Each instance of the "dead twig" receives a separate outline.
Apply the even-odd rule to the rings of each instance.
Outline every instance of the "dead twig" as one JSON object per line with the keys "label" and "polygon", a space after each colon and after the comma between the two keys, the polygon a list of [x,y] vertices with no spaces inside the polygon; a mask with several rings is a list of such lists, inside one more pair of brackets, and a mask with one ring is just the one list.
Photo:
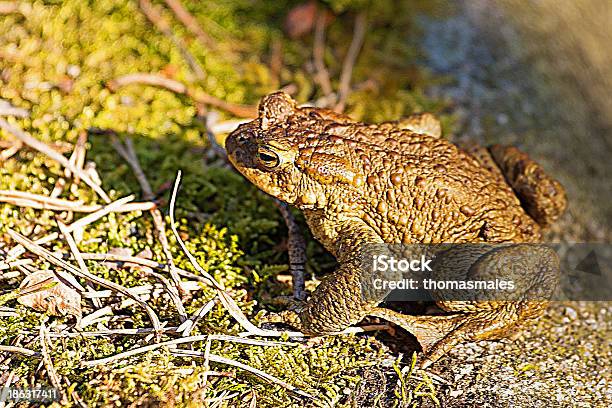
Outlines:
{"label": "dead twig", "polygon": [[[155,333],[156,329],[152,328],[140,328],[136,329],[115,329],[91,331],[69,332],[53,333],[49,333],[49,337],[60,338],[87,337],[101,337],[117,335],[121,336],[130,335],[150,335],[151,333]],[[169,334],[177,332],[177,327],[165,327],[160,329],[162,333]]]}
{"label": "dead twig", "polygon": [[240,362],[228,358],[222,357],[212,353],[206,354],[204,352],[193,350],[177,349],[170,352],[174,355],[185,357],[197,357],[206,358],[213,362],[229,365],[251,373],[259,377],[282,387],[303,397],[314,399],[314,396],[290,384],[260,370]]}
{"label": "dead twig", "polygon": [[39,336],[41,347],[41,353],[43,360],[44,365],[52,385],[61,392],[61,399],[62,403],[66,404],[67,400],[62,387],[60,378],[55,369],[52,361],[48,351],[46,331],[45,322],[43,321],[40,327]]}
{"label": "dead twig", "polygon": [[61,154],[52,149],[44,143],[24,131],[9,123],[4,119],[0,117],[0,127],[13,135],[27,145],[51,158],[70,170],[74,175],[78,174],[80,178],[98,194],[105,202],[110,203],[110,199],[104,190],[90,178],[88,174],[81,170],[80,170]]}
{"label": "dead twig", "polygon": [[[101,205],[85,205],[80,201],[73,201],[55,198],[32,193],[13,190],[0,190],[0,201],[9,204],[21,207],[27,207],[37,209],[55,211],[68,211],[84,213],[90,213],[98,211],[104,207]],[[157,207],[154,202],[138,202],[136,203],[128,203],[117,208],[114,212],[121,212],[144,211],[150,210]]]}
{"label": "dead twig", "polygon": [[212,346],[212,341],[209,339],[206,343],[204,351],[204,367],[205,371],[203,377],[203,386],[206,386],[208,382],[208,373],[210,370],[210,360],[209,358],[210,354],[210,350]]}
{"label": "dead twig", "polygon": [[198,80],[202,80],[205,76],[205,73],[195,57],[191,54],[183,42],[173,31],[170,25],[162,15],[160,9],[149,0],[139,0],[139,6],[142,12],[153,25],[176,46],[183,57]]}
{"label": "dead twig", "polygon": [[[163,264],[156,261],[146,259],[138,257],[114,254],[106,254],[84,253],[82,255],[84,259],[104,262],[109,261],[127,262],[161,270],[169,273],[169,267],[167,264]],[[174,267],[177,273],[182,276],[195,279],[212,286],[214,284],[208,279],[204,277],[192,274],[192,273],[177,267]]]}
{"label": "dead twig", "polygon": [[334,109],[335,111],[340,113],[344,111],[347,99],[351,90],[350,85],[353,69],[355,64],[364,40],[367,23],[367,18],[365,12],[361,12],[356,17],[354,26],[353,37],[343,64],[340,79],[340,83],[338,91],[338,101]]}
{"label": "dead twig", "polygon": [[[68,226],[68,231],[72,232],[88,225],[94,222],[108,214],[115,211],[134,199],[134,196],[130,195],[117,200],[86,216],[74,222]],[[5,260],[15,259],[25,252],[25,248],[21,245],[17,245],[9,250]],[[60,235],[56,232],[54,232],[34,241],[39,245],[47,243],[57,239]]]}
{"label": "dead twig", "polygon": [[[73,152],[69,160],[77,169],[82,170],[85,163],[86,152],[87,132],[81,131],[78,136],[77,141],[74,147]],[[74,175],[74,181],[77,185],[80,181],[80,178],[78,173]],[[71,177],[70,171],[66,168],[65,174],[67,178]]]}
{"label": "dead twig", "polygon": [[331,83],[330,76],[324,61],[325,49],[325,30],[326,18],[327,18],[325,10],[317,10],[317,17],[315,23],[315,28],[313,48],[313,58],[314,66],[316,71],[314,79],[319,85],[323,93],[326,97],[334,93]]}
{"label": "dead twig", "polygon": [[[11,104],[7,100],[0,99],[0,116],[13,116],[22,118],[29,117],[29,112],[27,109],[16,107]],[[4,3],[0,2],[0,14],[3,14],[1,10]]]}
{"label": "dead twig", "polygon": [[10,229],[7,229],[8,234],[17,242],[29,251],[55,265],[64,269],[74,275],[90,281],[99,285],[106,287],[124,295],[136,301],[140,306],[144,308],[152,322],[153,327],[157,329],[161,327],[160,321],[155,312],[147,303],[130,293],[128,289],[123,286],[87,272],[84,272],[57,257],[52,253],[24,236]]}
{"label": "dead twig", "polygon": [[10,346],[0,345],[0,353],[5,352],[15,353],[30,357],[41,357],[41,353],[26,348],[15,346]]}
{"label": "dead twig", "polygon": [[144,84],[163,88],[178,94],[184,95],[194,100],[194,102],[210,105],[233,114],[238,117],[257,118],[257,109],[255,106],[234,104],[215,97],[200,90],[191,89],[181,82],[164,77],[160,75],[145,73],[135,73],[119,77],[109,82],[107,86],[110,90],[115,91],[120,88],[132,84]]}
{"label": "dead twig", "polygon": [[[127,289],[134,295],[148,295],[149,297],[158,295],[161,292],[167,290],[167,284],[162,283],[160,284],[148,284],[131,287]],[[85,293],[84,292],[83,297],[88,298],[106,298],[115,296],[113,290],[100,290],[95,292]],[[190,285],[187,285],[190,291],[197,291],[201,289],[200,285],[196,282],[190,281]],[[148,271],[146,273],[147,274],[154,277],[162,276],[161,275]],[[166,279],[165,282],[169,282]]]}
{"label": "dead twig", "polygon": [[179,170],[175,181],[171,198],[169,210],[172,230],[178,243],[194,268],[203,276],[210,280],[216,290],[220,300],[223,305],[245,330],[253,335],[270,336],[278,336],[282,333],[275,331],[261,329],[252,324],[246,317],[231,296],[226,292],[224,287],[199,265],[197,261],[190,252],[186,246],[176,228],[176,224],[174,216],[176,197],[181,178],[181,173]]}
{"label": "dead twig", "polygon": [[12,269],[18,266],[28,265],[32,263],[32,259],[22,259],[17,261],[9,262],[0,262],[0,270]]}
{"label": "dead twig", "polygon": [[179,345],[177,344],[191,343],[210,340],[228,341],[243,344],[259,346],[296,346],[295,343],[284,342],[265,340],[261,340],[245,339],[240,337],[224,335],[199,335],[195,336],[189,336],[140,347],[107,357],[101,359],[85,361],[81,362],[81,366],[90,367],[102,364],[106,365],[110,363],[154,350],[161,347]]}
{"label": "dead twig", "polygon": [[144,172],[141,167],[136,155],[131,138],[127,137],[125,140],[125,145],[119,140],[115,133],[111,131],[111,144],[120,155],[130,166],[143,192],[143,198],[148,201],[151,201],[155,198],[150,184]]}
{"label": "dead twig", "polygon": [[195,36],[202,45],[212,50],[217,48],[215,42],[201,27],[197,20],[183,5],[180,0],[164,0],[173,12],[177,19],[182,22],[187,29]]}
{"label": "dead twig", "polygon": [[293,278],[293,295],[296,300],[304,300],[306,297],[304,271],[305,273],[306,255],[306,243],[303,235],[295,218],[291,212],[287,204],[276,199],[273,200],[282,215],[288,230],[288,239],[287,243],[289,258],[289,268]]}
{"label": "dead twig", "polygon": [[20,151],[23,146],[23,142],[19,141],[14,142],[11,146],[0,152],[0,161],[6,161]]}
{"label": "dead twig", "polygon": [[[84,275],[90,274],[88,269],[81,255],[77,245],[71,233],[67,231],[68,227],[60,221],[57,221],[58,226],[68,245],[79,267]],[[101,308],[102,305],[99,299],[95,298],[91,300],[96,308]],[[88,292],[93,292],[95,291],[93,287],[90,283],[86,283],[86,285]]]}
{"label": "dead twig", "polygon": [[[160,263],[156,261],[133,256],[105,253],[81,253],[82,259],[104,262],[110,261],[123,262],[140,265],[161,270],[165,272],[169,272],[169,268],[167,264]],[[193,273],[177,267],[176,270],[179,275],[188,278],[213,286],[215,285],[210,280],[205,277],[193,274]],[[18,266],[29,265],[33,263],[33,260],[29,259],[21,259],[10,262],[0,262],[0,270],[13,268]],[[45,243],[51,241],[51,239],[47,240],[48,236],[34,242],[39,243]],[[189,289],[188,282],[182,282],[185,289]],[[57,234],[56,234],[53,239],[57,239]],[[69,225],[67,229],[71,229]],[[20,245],[19,248],[24,249]],[[18,255],[21,255],[21,251]]]}
{"label": "dead twig", "polygon": [[212,300],[208,302],[203,306],[198,309],[191,318],[182,323],[177,330],[177,331],[181,332],[184,337],[189,336],[194,327],[197,325],[198,321],[202,319],[206,314],[208,314],[217,303],[216,299],[212,299]]}
{"label": "dead twig", "polygon": [[[182,322],[187,319],[187,315],[181,300],[180,295],[183,291],[180,277],[176,271],[176,269],[166,234],[166,226],[163,215],[158,208],[154,208],[150,212],[152,216],[157,236],[169,266],[170,271],[170,275],[174,283],[174,287],[168,286],[169,294],[175,305]],[[151,186],[138,160],[131,138],[127,137],[125,141],[125,146],[121,143],[115,135],[112,136],[112,144],[117,151],[128,163],[132,169],[142,189],[145,200],[154,200],[154,195]]]}

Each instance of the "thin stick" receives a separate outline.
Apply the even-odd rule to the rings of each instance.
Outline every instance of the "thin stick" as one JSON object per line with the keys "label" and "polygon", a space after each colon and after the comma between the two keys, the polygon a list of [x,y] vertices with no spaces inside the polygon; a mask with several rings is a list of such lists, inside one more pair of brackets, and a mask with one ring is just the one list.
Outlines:
{"label": "thin stick", "polygon": [[[155,225],[156,233],[169,266],[170,271],[170,275],[174,283],[174,287],[168,286],[169,294],[175,305],[182,322],[188,318],[185,309],[181,300],[180,295],[183,291],[181,284],[181,280],[176,270],[169,244],[166,235],[166,226],[163,215],[157,207],[150,211]],[[126,138],[125,148],[118,139],[114,136],[112,139],[112,144],[118,152],[128,163],[132,169],[142,189],[144,198],[150,201],[154,199],[154,195],[150,184],[138,160],[131,138]]]}
{"label": "thin stick", "polygon": [[220,300],[229,313],[235,318],[242,327],[253,335],[270,336],[278,336],[280,333],[276,331],[264,330],[257,327],[250,322],[238,306],[230,295],[226,292],[224,287],[199,265],[197,261],[190,252],[186,246],[176,228],[176,224],[174,216],[176,197],[181,178],[181,171],[179,170],[175,181],[169,209],[171,221],[171,227],[177,241],[194,268],[213,283],[214,287],[217,291]]}
{"label": "thin stick", "polygon": [[28,265],[34,262],[30,259],[20,259],[22,260],[18,260],[11,262],[0,262],[0,270],[12,269],[13,268],[19,266]]}
{"label": "thin stick", "polygon": [[159,8],[153,5],[150,0],[139,0],[139,6],[142,12],[147,18],[164,36],[168,37],[177,48],[195,75],[197,79],[201,80],[205,77],[205,73],[195,57],[191,54],[183,42],[173,31],[170,25],[162,15]]}
{"label": "thin stick", "polygon": [[151,319],[153,327],[157,329],[161,328],[160,322],[154,310],[145,302],[136,296],[130,293],[128,289],[118,284],[92,274],[81,271],[70,264],[56,257],[54,254],[20,234],[10,229],[7,229],[8,234],[17,242],[28,250],[55,265],[60,267],[77,276],[116,291],[136,301],[139,305],[143,307]]}
{"label": "thin stick", "polygon": [[[363,333],[373,331],[377,331],[388,330],[392,327],[387,324],[379,324],[375,325],[353,326],[342,331],[328,334],[324,336],[336,336],[341,335]],[[310,335],[307,335],[300,332],[291,331],[289,332],[276,332],[282,334],[286,334],[288,338],[299,338],[310,337]],[[248,332],[242,332],[237,335],[242,336],[248,336],[252,334]]]}
{"label": "thin stick", "polygon": [[18,152],[20,151],[23,146],[23,142],[22,142],[18,140],[14,143],[8,148],[0,152],[0,161],[5,161],[12,157],[13,156]]}
{"label": "thin stick", "polygon": [[137,158],[131,138],[127,137],[125,142],[125,146],[121,143],[114,132],[112,132],[111,140],[111,144],[120,155],[130,166],[143,192],[143,198],[148,201],[152,201],[154,197],[151,186]]}
{"label": "thin stick", "polygon": [[[128,288],[129,292],[135,295],[145,295],[154,296],[167,290],[167,285],[169,285],[169,281],[165,279],[165,283],[159,284],[147,284]],[[107,298],[116,296],[112,290],[101,290],[89,293],[84,293],[82,297],[91,298]],[[144,271],[142,272],[156,278],[163,277],[159,274],[149,271]],[[196,282],[190,281],[194,284],[189,285],[191,290],[200,290],[201,288]]]}
{"label": "thin stick", "polygon": [[120,360],[157,349],[161,347],[202,341],[206,341],[210,338],[212,340],[228,341],[243,344],[259,346],[295,346],[295,343],[273,341],[253,340],[233,336],[221,335],[198,335],[194,336],[189,336],[140,347],[107,357],[100,359],[85,361],[81,361],[81,366],[90,367],[102,364],[106,365],[112,362]]}
{"label": "thin stick", "polygon": [[288,230],[288,242],[287,242],[289,258],[289,265],[293,280],[293,295],[295,299],[302,300],[306,299],[305,280],[304,276],[306,260],[306,243],[303,235],[295,218],[291,212],[287,204],[276,199],[273,200],[282,215]]}
{"label": "thin stick", "polygon": [[191,318],[182,323],[177,330],[181,332],[184,337],[189,336],[191,332],[198,322],[201,319],[212,310],[212,308],[217,304],[216,299],[212,299],[212,300],[208,302],[203,306],[198,309]]}
{"label": "thin stick", "polygon": [[[101,205],[85,205],[80,201],[73,201],[55,198],[32,193],[13,190],[0,190],[0,202],[22,207],[27,207],[37,209],[53,211],[69,211],[85,213],[89,213],[97,211],[104,207]],[[113,212],[121,212],[144,211],[157,207],[154,202],[138,202],[136,203],[129,203],[118,208]]]}
{"label": "thin stick", "polygon": [[21,347],[0,345],[0,352],[8,352],[21,354],[25,356],[32,357],[41,357],[41,353],[25,348]]}
{"label": "thin stick", "polygon": [[327,97],[333,93],[330,77],[324,61],[325,47],[325,32],[326,12],[323,10],[317,10],[317,17],[315,23],[315,30],[313,48],[313,57],[316,73],[314,78],[321,88],[323,94]]}
{"label": "thin stick", "polygon": [[[108,261],[125,262],[141,265],[169,272],[169,266],[156,261],[132,256],[106,253],[80,253],[84,260],[91,260],[104,262]],[[182,276],[199,281],[211,286],[215,286],[209,279],[192,273],[180,268],[176,268],[177,272]],[[34,262],[30,259],[24,259],[11,262],[0,262],[0,270],[8,269],[19,266],[32,264]],[[185,287],[189,282],[182,282]],[[40,240],[34,242],[41,244]],[[186,289],[190,289],[187,286]]]}
{"label": "thin stick", "polygon": [[[103,337],[117,335],[123,336],[128,335],[141,335],[155,333],[156,329],[152,328],[139,328],[137,329],[111,329],[103,331],[99,330],[95,331],[83,331],[74,333],[72,332],[52,333],[48,334],[52,337],[59,338],[88,337]],[[177,327],[165,327],[160,329],[162,333],[174,333],[177,331]]]}
{"label": "thin stick", "polygon": [[61,400],[66,402],[66,397],[64,394],[59,376],[53,365],[52,361],[49,354],[46,342],[46,329],[45,324],[46,323],[42,322],[40,328],[39,337],[41,345],[41,354],[43,359],[44,365],[52,385],[61,392]]}
{"label": "thin stick", "polygon": [[195,35],[198,40],[203,45],[212,50],[216,49],[216,44],[212,38],[202,29],[197,20],[183,5],[179,0],[165,0],[165,3],[170,7],[174,14],[185,26],[191,33]]}
{"label": "thin stick", "polygon": [[313,399],[315,398],[313,395],[299,389],[290,384],[260,370],[234,360],[216,355],[211,353],[207,355],[203,352],[192,350],[179,349],[171,351],[172,355],[207,358],[211,361],[236,367],[251,373],[261,378],[278,385],[301,396]]}
{"label": "thin stick", "polygon": [[[134,199],[134,196],[130,195],[113,202],[103,207],[99,210],[84,217],[74,222],[68,226],[68,231],[71,232],[84,227],[94,222],[119,208],[123,205]],[[17,245],[8,252],[6,260],[14,259],[24,253],[24,247],[20,245]],[[34,241],[37,244],[42,244],[50,242],[58,238],[59,234],[55,232]]]}
{"label": "thin stick", "polygon": [[0,116],[12,116],[22,118],[29,117],[29,112],[27,109],[16,107],[12,105],[6,101],[0,99]]}
{"label": "thin stick", "polygon": [[343,64],[340,80],[340,84],[338,92],[338,102],[335,107],[335,111],[342,113],[345,107],[346,101],[350,92],[350,85],[353,69],[364,40],[367,21],[365,12],[361,12],[356,16],[354,28],[353,37]]}
{"label": "thin stick", "polygon": [[27,145],[61,164],[63,166],[67,168],[74,174],[78,174],[80,178],[98,194],[106,203],[110,203],[110,199],[104,190],[90,178],[88,174],[81,170],[80,170],[65,157],[52,149],[44,143],[22,130],[12,125],[2,118],[0,118],[0,128],[1,128],[10,133]]}
{"label": "thin stick", "polygon": [[[82,130],[79,134],[75,148],[76,155],[75,162],[76,167],[81,170],[84,168],[86,156],[86,145],[88,136],[87,132]],[[75,183],[79,183],[80,179],[78,173],[75,177]]]}
{"label": "thin stick", "polygon": [[[71,233],[67,231],[68,227],[60,221],[58,219],[57,223],[60,230],[65,239],[68,244],[71,251],[80,269],[84,275],[90,274],[86,264],[81,255],[77,245]],[[92,301],[96,308],[101,308],[102,306],[101,301],[97,298],[93,298]],[[93,287],[89,282],[86,285],[88,292],[95,292]]]}
{"label": "thin stick", "polygon": [[203,381],[203,387],[207,386],[208,380],[208,374],[207,374],[210,370],[210,359],[209,361],[210,350],[212,346],[212,342],[209,338],[206,343],[204,350],[204,373],[202,383]]}
{"label": "thin stick", "polygon": [[233,114],[238,117],[257,118],[257,109],[255,106],[234,104],[215,97],[200,90],[196,90],[189,88],[181,82],[166,78],[160,75],[144,73],[136,73],[122,76],[110,81],[107,86],[113,91],[130,84],[144,84],[163,88],[171,91],[175,93],[187,96],[194,100],[195,102],[210,105]]}

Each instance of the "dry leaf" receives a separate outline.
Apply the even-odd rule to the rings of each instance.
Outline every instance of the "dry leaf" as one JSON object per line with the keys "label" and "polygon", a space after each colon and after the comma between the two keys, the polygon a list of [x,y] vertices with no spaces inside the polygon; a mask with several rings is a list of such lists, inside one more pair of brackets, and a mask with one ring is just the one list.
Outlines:
{"label": "dry leaf", "polygon": [[82,316],[81,305],[81,296],[78,292],[61,281],[56,276],[52,271],[38,271],[24,278],[20,286],[20,291],[28,294],[19,296],[17,300],[21,304],[42,312],[46,312],[52,315],[61,316],[67,315],[76,316],[79,320]]}
{"label": "dry leaf", "polygon": [[286,16],[283,26],[285,32],[291,39],[296,39],[306,35],[311,32],[314,28],[318,13],[325,13],[324,25],[327,26],[333,21],[335,16],[327,9],[317,7],[316,1],[309,1],[296,6],[291,9]]}
{"label": "dry leaf", "polygon": [[294,7],[288,12],[284,22],[284,29],[288,36],[293,39],[298,38],[312,31],[317,13],[317,7],[316,2],[310,1]]}

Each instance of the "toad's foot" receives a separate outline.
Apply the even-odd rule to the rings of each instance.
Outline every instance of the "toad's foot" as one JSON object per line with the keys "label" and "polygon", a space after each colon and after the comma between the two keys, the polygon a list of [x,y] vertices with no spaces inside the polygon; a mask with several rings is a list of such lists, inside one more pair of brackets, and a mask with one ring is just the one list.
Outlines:
{"label": "toad's foot", "polygon": [[394,323],[408,331],[415,336],[423,351],[424,356],[420,364],[422,368],[427,368],[447,353],[458,344],[465,342],[500,339],[512,336],[518,329],[522,323],[523,309],[528,310],[529,315],[541,314],[545,306],[545,302],[505,302],[507,306],[471,314],[462,314],[427,316],[417,316],[405,315],[395,311],[383,308],[375,308],[370,314]]}
{"label": "toad's foot", "polygon": [[381,308],[375,308],[370,314],[390,321],[402,327],[414,335],[420,343],[425,354],[424,367],[430,365],[461,342],[504,338],[512,335],[524,322],[539,316],[543,311],[548,300],[555,291],[558,279],[559,261],[555,252],[546,246],[533,244],[513,244],[511,245],[463,245],[438,253],[432,266],[436,280],[459,279],[469,281],[490,281],[501,279],[513,282],[513,289],[506,291],[489,290],[455,291],[431,291],[438,304],[442,309],[453,314],[430,316],[411,316]]}

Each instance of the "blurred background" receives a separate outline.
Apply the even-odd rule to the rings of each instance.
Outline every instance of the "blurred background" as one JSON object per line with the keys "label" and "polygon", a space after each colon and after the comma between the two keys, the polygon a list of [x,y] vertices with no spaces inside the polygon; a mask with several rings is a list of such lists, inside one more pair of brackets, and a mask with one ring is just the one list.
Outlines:
{"label": "blurred background", "polygon": [[[115,147],[117,139],[130,140],[156,201],[164,211],[176,171],[182,169],[185,178],[176,210],[181,230],[199,261],[221,281],[254,323],[267,310],[279,310],[273,298],[290,293],[285,223],[270,199],[235,173],[222,156],[224,137],[240,123],[253,117],[260,97],[282,88],[303,104],[329,107],[363,121],[380,122],[427,110],[441,117],[444,136],[451,140],[514,144],[531,155],[562,182],[568,192],[569,210],[548,233],[547,240],[566,242],[611,242],[612,225],[612,2],[603,0],[400,0],[255,1],[119,0],[13,1],[0,1],[0,116],[66,156],[99,183],[113,200],[142,190],[139,181]],[[211,352],[246,363],[317,395],[319,406],[549,406],[610,407],[610,302],[558,302],[537,324],[508,341],[460,345],[434,367],[435,372],[410,375],[413,346],[407,335],[391,336],[384,333],[324,338],[292,348],[269,348],[214,342]],[[91,404],[180,405],[204,401],[214,406],[303,406],[303,401],[285,389],[236,370],[201,381],[206,367],[168,355],[144,358],[125,365],[83,369],[77,362],[123,351],[147,343],[138,336],[75,337],[55,341],[51,356],[65,384]],[[0,191],[19,191],[94,205],[102,202],[91,190],[55,161],[23,145],[10,131],[0,131]],[[74,234],[82,252],[144,254],[161,262],[165,256],[150,218],[135,212],[112,215]],[[8,227],[37,238],[56,230],[57,220],[72,222],[73,211],[53,212],[17,205],[0,194],[0,257],[12,246]],[[0,345],[38,345],[40,314],[10,301],[0,315]],[[48,380],[35,360],[1,352],[0,381],[30,384]],[[125,329],[150,324],[141,309],[121,305],[104,299],[114,311],[85,329]],[[193,334],[238,333],[241,329],[219,304],[194,329]],[[139,270],[89,262],[92,271],[129,287],[151,283]],[[334,268],[334,259],[308,236],[308,277],[312,281]],[[0,272],[0,290],[14,290],[34,268],[21,267]],[[183,300],[188,313],[192,315],[216,295],[208,288],[188,294]],[[147,300],[171,324],[177,323],[176,312],[166,296]],[[178,267],[190,268],[173,241],[171,251]],[[68,253],[66,243],[57,239],[48,247]],[[64,317],[54,320],[54,329],[72,327]],[[88,300],[85,312],[95,313]]]}

